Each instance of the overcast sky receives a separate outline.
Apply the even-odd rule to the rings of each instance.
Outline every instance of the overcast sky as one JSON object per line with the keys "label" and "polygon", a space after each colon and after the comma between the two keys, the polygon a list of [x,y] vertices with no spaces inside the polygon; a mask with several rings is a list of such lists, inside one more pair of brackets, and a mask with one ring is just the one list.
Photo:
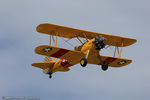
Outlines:
{"label": "overcast sky", "polygon": [[[0,0],[0,62],[1,66],[0,75],[0,98],[3,96],[37,96],[41,98],[41,100],[110,100],[150,100],[150,66],[149,62],[150,54],[149,55],[150,47],[149,43],[150,33],[150,1],[148,0]],[[49,79],[48,76],[43,74],[41,69],[36,68],[31,66],[31,63],[36,62],[41,62],[45,56],[35,54],[34,49],[37,45],[48,44],[49,35],[38,34],[35,29],[37,25],[44,22],[48,23],[52,23],[81,29],[115,35],[123,36],[137,39],[137,43],[129,47],[124,47],[122,58],[129,58],[133,60],[133,63],[127,66],[120,68],[109,68],[108,71],[104,72],[101,70],[100,66],[94,65],[89,65],[85,68],[81,68],[80,64],[71,67],[71,71],[66,73],[60,72],[54,74],[52,79]],[[107,55],[114,55],[110,54],[112,47],[107,49],[101,50]],[[64,47],[71,48],[68,44],[64,44]],[[59,41],[59,47],[64,41]],[[72,41],[72,43],[76,41]]]}

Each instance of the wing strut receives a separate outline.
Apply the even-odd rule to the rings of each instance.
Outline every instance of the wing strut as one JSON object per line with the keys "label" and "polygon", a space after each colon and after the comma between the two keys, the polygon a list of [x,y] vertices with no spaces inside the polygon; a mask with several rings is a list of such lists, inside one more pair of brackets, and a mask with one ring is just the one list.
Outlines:
{"label": "wing strut", "polygon": [[121,46],[121,50],[118,49],[120,48],[116,46],[115,49],[114,54],[114,58],[116,55],[116,50],[118,53],[118,58],[120,58],[122,53],[123,46],[124,46],[122,42]]}
{"label": "wing strut", "polygon": [[84,44],[81,40],[77,37],[78,40],[83,44]]}
{"label": "wing strut", "polygon": [[121,56],[123,45],[123,43],[122,43],[120,52],[118,56],[119,59]]}
{"label": "wing strut", "polygon": [[103,61],[100,55],[98,55],[98,57],[100,61],[101,64],[103,64]]}
{"label": "wing strut", "polygon": [[116,52],[116,48],[115,46],[114,56],[115,58]]}
{"label": "wing strut", "polygon": [[84,36],[87,41],[88,41],[88,39],[85,33],[83,33]]}
{"label": "wing strut", "polygon": [[[56,39],[55,41],[53,34],[52,36],[53,42],[56,48],[57,46],[57,44],[58,36],[54,36],[57,38]],[[50,39],[51,39],[51,38],[50,37]]]}
{"label": "wing strut", "polygon": [[[83,35],[87,42],[88,41],[89,41],[86,34],[84,32]],[[78,36],[77,39],[83,44],[84,44],[81,40],[81,38],[80,40]]]}
{"label": "wing strut", "polygon": [[56,38],[55,47],[57,47],[57,43],[58,37],[56,34]]}
{"label": "wing strut", "polygon": [[[56,37],[56,40],[55,40],[53,35],[50,35],[49,45],[52,45],[52,38],[53,40],[54,45],[55,43],[55,47],[57,47],[57,38],[58,40],[57,33],[55,37]],[[53,60],[53,58],[51,56],[50,58]]]}

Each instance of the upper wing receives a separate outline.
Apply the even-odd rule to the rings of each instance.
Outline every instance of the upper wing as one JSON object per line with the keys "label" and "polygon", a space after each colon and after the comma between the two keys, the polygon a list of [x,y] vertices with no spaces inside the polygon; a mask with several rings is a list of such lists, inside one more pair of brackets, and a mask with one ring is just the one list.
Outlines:
{"label": "upper wing", "polygon": [[[114,67],[121,67],[129,64],[133,61],[129,59],[125,59],[116,57],[105,56],[101,56],[102,60],[108,64],[109,66]],[[90,55],[89,56],[87,60],[88,63],[91,64],[101,65],[99,58],[98,59],[99,53],[94,53],[96,54]]]}
{"label": "upper wing", "polygon": [[49,34],[54,35],[61,37],[69,38],[80,37],[85,38],[85,37],[89,39],[95,38],[98,35],[100,35],[107,39],[107,43],[105,44],[109,45],[121,47],[122,46],[122,42],[124,47],[127,46],[131,45],[136,42],[136,39],[129,38],[117,36],[111,35],[100,33],[88,31],[78,29],[72,28],[67,27],[53,24],[47,23],[42,23],[44,24],[39,24],[41,25],[37,26],[36,30],[41,33]]}
{"label": "upper wing", "polygon": [[52,46],[48,45],[42,45],[37,47],[36,47],[35,51],[38,55],[39,54],[52,57],[58,58],[65,59],[71,64],[75,64],[79,62],[82,57],[84,57],[86,56],[82,53],[78,51],[66,49]]}
{"label": "upper wing", "polygon": [[32,63],[32,66],[37,67],[43,69],[45,69],[53,66],[55,62],[38,62],[36,63]]}

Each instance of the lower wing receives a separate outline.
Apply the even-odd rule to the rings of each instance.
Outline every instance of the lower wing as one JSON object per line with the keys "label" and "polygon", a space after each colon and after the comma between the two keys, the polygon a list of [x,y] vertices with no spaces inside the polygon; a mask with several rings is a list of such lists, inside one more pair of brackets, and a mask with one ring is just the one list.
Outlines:
{"label": "lower wing", "polygon": [[61,48],[48,45],[43,45],[36,47],[35,52],[38,54],[47,56],[52,57],[63,59],[67,60],[71,65],[73,65],[79,63],[79,62],[81,59],[81,58],[85,57],[85,55],[79,51],[72,50]]}
{"label": "lower wing", "polygon": [[[114,67],[122,67],[131,63],[133,61],[129,59],[120,58],[116,57],[105,56],[101,56],[101,57],[104,63],[105,61],[109,66]],[[93,55],[92,57],[92,55],[88,57],[87,61],[90,65],[91,64],[101,65],[99,58],[98,59],[99,54],[95,55]]]}

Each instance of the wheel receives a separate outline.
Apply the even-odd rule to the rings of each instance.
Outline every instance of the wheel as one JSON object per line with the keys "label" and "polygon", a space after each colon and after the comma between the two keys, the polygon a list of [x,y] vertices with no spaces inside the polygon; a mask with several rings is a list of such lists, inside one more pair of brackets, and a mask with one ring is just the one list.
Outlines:
{"label": "wheel", "polygon": [[50,80],[52,77],[52,75],[49,75]]}
{"label": "wheel", "polygon": [[87,64],[87,59],[86,58],[82,58],[80,61],[80,65],[83,67],[85,67]]}
{"label": "wheel", "polygon": [[108,64],[104,62],[101,67],[103,71],[106,71],[108,68]]}
{"label": "wheel", "polygon": [[48,73],[49,75],[50,80],[52,77],[52,73]]}

